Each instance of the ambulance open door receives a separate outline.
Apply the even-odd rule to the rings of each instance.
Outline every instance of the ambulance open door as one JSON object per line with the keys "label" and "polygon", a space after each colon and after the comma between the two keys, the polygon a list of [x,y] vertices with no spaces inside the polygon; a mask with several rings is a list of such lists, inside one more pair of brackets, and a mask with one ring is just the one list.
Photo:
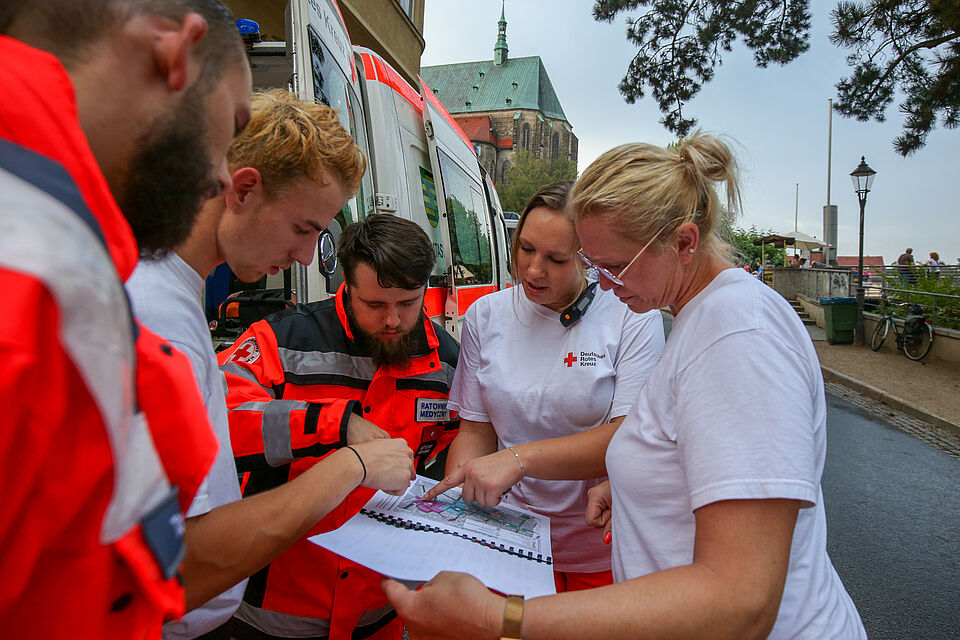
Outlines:
{"label": "ambulance open door", "polygon": [[[292,60],[291,88],[302,100],[322,102],[336,111],[341,124],[351,135],[366,157],[370,156],[360,84],[349,36],[338,8],[332,0],[290,0],[287,6],[287,50]],[[342,271],[335,259],[336,243],[342,228],[365,217],[373,191],[372,171],[368,168],[361,180],[358,193],[350,198],[331,225],[331,234],[321,237],[312,263],[308,266],[296,264],[292,267],[298,302],[311,302],[324,299],[335,293],[343,278]]]}
{"label": "ambulance open door", "polygon": [[491,221],[478,161],[473,147],[430,89],[421,79],[421,94],[423,98],[423,119],[437,191],[437,202],[444,231],[444,251],[447,264],[447,293],[444,309],[445,329],[459,339],[459,319],[473,301],[485,294],[496,290]]}

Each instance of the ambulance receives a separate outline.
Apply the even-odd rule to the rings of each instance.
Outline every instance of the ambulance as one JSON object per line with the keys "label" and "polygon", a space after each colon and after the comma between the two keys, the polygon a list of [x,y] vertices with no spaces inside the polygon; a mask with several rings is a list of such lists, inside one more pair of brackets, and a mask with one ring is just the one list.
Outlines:
{"label": "ambulance", "polygon": [[[302,99],[322,101],[338,111],[342,124],[353,136],[369,161],[358,194],[343,208],[329,230],[320,237],[313,262],[309,266],[295,265],[286,274],[267,279],[266,291],[246,291],[221,306],[220,301],[230,291],[223,272],[212,275],[207,288],[208,312],[219,308],[219,321],[239,330],[267,312],[290,304],[291,299],[304,303],[321,300],[333,295],[344,278],[336,260],[336,243],[343,226],[374,214],[391,214],[410,219],[422,227],[432,241],[437,260],[424,300],[428,314],[458,340],[462,315],[475,299],[509,285],[507,228],[493,182],[480,165],[473,145],[423,81],[414,88],[375,51],[353,46],[335,0],[289,0],[286,9],[286,42],[260,42],[251,23],[240,25],[247,41],[255,88],[289,88]],[[255,21],[257,16],[237,15]]]}

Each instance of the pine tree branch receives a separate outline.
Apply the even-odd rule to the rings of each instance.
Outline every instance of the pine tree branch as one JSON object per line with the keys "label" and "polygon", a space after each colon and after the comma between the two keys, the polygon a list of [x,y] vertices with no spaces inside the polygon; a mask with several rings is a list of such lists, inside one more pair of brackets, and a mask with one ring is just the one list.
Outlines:
{"label": "pine tree branch", "polygon": [[921,49],[933,49],[940,45],[960,37],[960,33],[955,32],[940,37],[931,39],[917,43],[908,48],[900,54],[897,58],[887,65],[886,70],[874,84],[874,88],[867,94],[867,99],[872,99],[879,89],[898,66],[911,54]]}
{"label": "pine tree branch", "polygon": [[[677,39],[682,29],[686,24],[690,12],[697,3],[697,0],[691,0],[687,5],[681,17],[680,27],[675,30],[671,45],[671,60],[676,60],[678,55],[676,49]],[[675,101],[677,105],[676,110],[679,120],[683,120],[682,111],[683,103],[678,93],[675,93]],[[674,65],[674,83],[678,82],[679,79],[676,74],[676,65]]]}

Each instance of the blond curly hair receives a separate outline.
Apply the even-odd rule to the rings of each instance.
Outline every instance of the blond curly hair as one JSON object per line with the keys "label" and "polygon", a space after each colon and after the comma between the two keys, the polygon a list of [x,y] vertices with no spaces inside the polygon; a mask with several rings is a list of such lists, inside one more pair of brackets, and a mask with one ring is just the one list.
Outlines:
{"label": "blond curly hair", "polygon": [[248,125],[233,141],[227,153],[228,166],[231,172],[243,167],[252,167],[260,172],[267,197],[275,198],[295,183],[305,178],[320,182],[327,171],[351,193],[358,191],[366,166],[365,156],[347,130],[343,127],[335,110],[326,105],[301,100],[287,90],[273,89],[268,91],[256,91],[252,97],[252,116]]}

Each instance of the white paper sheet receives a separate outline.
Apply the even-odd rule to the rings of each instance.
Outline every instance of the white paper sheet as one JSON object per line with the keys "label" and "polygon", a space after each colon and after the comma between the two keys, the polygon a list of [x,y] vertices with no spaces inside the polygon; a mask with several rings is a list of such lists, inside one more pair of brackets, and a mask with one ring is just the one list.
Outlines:
{"label": "white paper sheet", "polygon": [[378,491],[361,512],[333,531],[311,537],[310,541],[348,559],[388,576],[407,582],[425,582],[441,571],[461,571],[475,576],[488,587],[504,593],[522,594],[529,598],[555,593],[548,518],[513,506],[503,505],[489,509],[460,501],[460,488],[451,489],[429,503],[419,499],[436,482],[419,476],[401,498]]}

